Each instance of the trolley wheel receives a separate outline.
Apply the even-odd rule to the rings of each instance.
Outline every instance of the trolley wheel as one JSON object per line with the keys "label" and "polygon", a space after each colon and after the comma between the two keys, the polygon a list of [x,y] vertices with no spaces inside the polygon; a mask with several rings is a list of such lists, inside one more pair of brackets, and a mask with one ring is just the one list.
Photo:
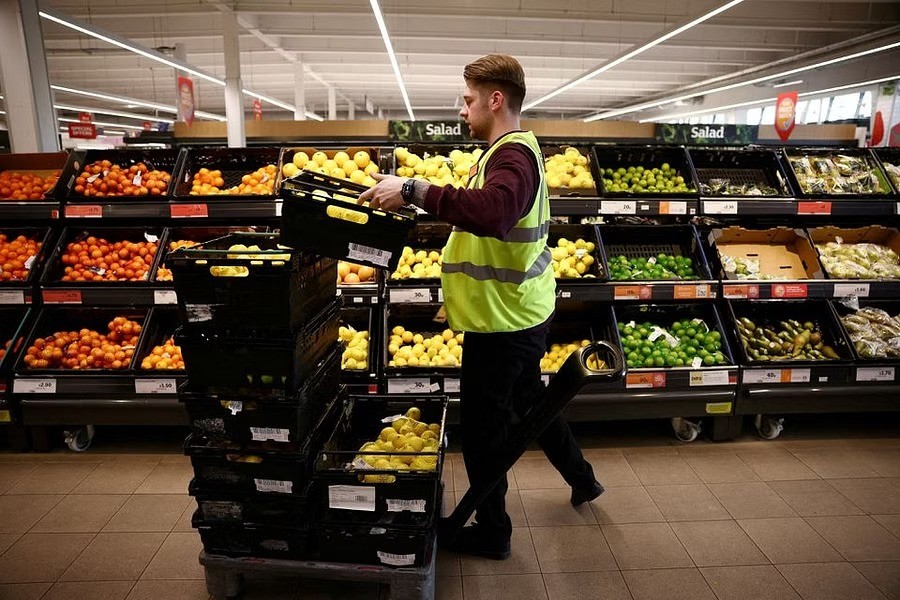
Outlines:
{"label": "trolley wheel", "polygon": [[694,422],[679,417],[671,418],[671,424],[677,439],[683,442],[688,443],[695,441],[701,431],[701,425],[700,421]]}
{"label": "trolley wheel", "polygon": [[763,415],[756,415],[755,422],[755,427],[759,435],[763,438],[768,440],[772,440],[777,438],[783,430],[784,418],[770,417]]}
{"label": "trolley wheel", "polygon": [[95,429],[93,425],[87,425],[72,431],[64,431],[65,442],[69,449],[76,452],[82,452],[88,449],[95,435]]}

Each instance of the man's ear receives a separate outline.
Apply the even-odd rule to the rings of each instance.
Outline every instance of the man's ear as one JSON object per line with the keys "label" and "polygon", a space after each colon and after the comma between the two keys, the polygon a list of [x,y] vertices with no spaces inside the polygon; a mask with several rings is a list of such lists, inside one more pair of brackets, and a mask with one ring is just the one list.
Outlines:
{"label": "man's ear", "polygon": [[489,108],[493,111],[498,111],[502,109],[505,104],[505,98],[502,93],[502,92],[498,90],[494,90],[491,94],[489,100]]}

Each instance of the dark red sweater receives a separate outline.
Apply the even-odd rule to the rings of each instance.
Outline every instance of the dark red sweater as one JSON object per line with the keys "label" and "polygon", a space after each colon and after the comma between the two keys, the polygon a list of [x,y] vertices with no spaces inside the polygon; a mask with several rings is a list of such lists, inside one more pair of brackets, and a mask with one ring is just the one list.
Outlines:
{"label": "dark red sweater", "polygon": [[503,239],[521,218],[531,209],[539,180],[536,161],[532,152],[522,144],[504,144],[494,152],[483,167],[487,169],[483,187],[477,190],[431,185],[426,194],[423,208],[441,220],[477,235],[497,237]]}

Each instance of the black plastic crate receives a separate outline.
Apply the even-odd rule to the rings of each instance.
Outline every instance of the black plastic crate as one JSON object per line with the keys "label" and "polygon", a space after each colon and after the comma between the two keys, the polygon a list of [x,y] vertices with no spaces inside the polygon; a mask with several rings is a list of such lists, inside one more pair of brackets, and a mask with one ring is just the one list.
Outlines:
{"label": "black plastic crate", "polygon": [[341,525],[323,523],[316,527],[317,533],[316,537],[318,548],[317,558],[322,561],[358,564],[368,564],[402,568],[426,566],[430,562],[435,541],[435,533],[432,523],[425,527],[374,527],[363,525]]}
{"label": "black plastic crate", "polygon": [[5,235],[8,243],[16,241],[18,237],[23,236],[29,240],[36,241],[39,245],[37,252],[24,262],[23,267],[29,267],[27,275],[22,279],[7,279],[0,273],[0,290],[10,287],[20,287],[32,283],[38,279],[48,258],[54,252],[56,237],[54,230],[47,227],[2,227],[0,231],[0,235]]}
{"label": "black plastic crate", "polygon": [[[379,343],[379,320],[375,315],[375,310],[371,307],[358,307],[346,306],[341,308],[340,317],[342,325],[353,327],[357,332],[368,331],[368,348],[366,354],[367,366],[362,369],[351,369],[342,357],[342,363],[341,380],[347,383],[367,383],[372,382],[376,379],[378,371]],[[342,352],[347,350],[346,344],[342,340],[341,347]]]}
{"label": "black plastic crate", "polygon": [[[444,440],[447,396],[427,396],[399,399],[395,396],[354,396],[345,401],[336,427],[316,459],[314,482],[321,502],[320,518],[326,522],[357,524],[427,527],[439,512],[440,482],[444,458]],[[412,453],[359,450],[364,444],[378,439],[383,429],[391,427],[389,419],[406,414],[413,406],[421,410],[420,422],[440,424],[438,450],[432,453]],[[391,456],[431,456],[435,462],[434,470],[377,468],[366,463],[365,459],[387,459]]]}
{"label": "black plastic crate", "polygon": [[[180,164],[181,150],[177,149],[130,149],[124,150],[92,149],[84,151],[76,151],[71,154],[63,173],[63,183],[65,187],[67,204],[94,203],[101,201],[167,201],[173,194],[173,190]],[[170,177],[166,190],[158,195],[127,196],[123,195],[98,197],[85,195],[76,191],[77,181],[87,167],[98,161],[106,160],[125,169],[143,162],[148,169],[167,172]]]}
{"label": "black plastic crate", "polygon": [[573,148],[586,159],[583,165],[595,184],[588,188],[571,188],[567,186],[553,186],[548,175],[547,180],[548,191],[552,197],[566,197],[597,196],[599,187],[599,173],[596,167],[591,145],[567,144],[560,145],[540,145],[544,164],[540,165],[546,171],[546,162],[553,156],[557,154],[565,154],[566,148]]}
{"label": "black plastic crate", "polygon": [[895,195],[900,194],[900,148],[882,147],[872,148],[873,153],[883,169],[893,189]]}
{"label": "black plastic crate", "polygon": [[[548,355],[554,345],[567,346],[572,343],[581,344],[584,340],[593,341],[607,340],[618,346],[618,335],[616,331],[616,324],[611,305],[599,305],[586,302],[568,300],[557,302],[557,308],[551,322],[546,342],[546,348]],[[555,370],[547,368],[542,364],[542,373],[555,373]]]}
{"label": "black plastic crate", "polygon": [[[449,329],[449,325],[443,317],[443,305],[434,303],[411,303],[407,304],[387,304],[383,312],[384,324],[381,342],[382,354],[382,365],[385,373],[389,375],[419,375],[438,374],[451,375],[458,374],[461,366],[395,366],[390,364],[392,359],[389,348],[391,336],[395,327],[400,326],[414,334],[420,334],[425,338],[430,338]],[[462,333],[453,331],[454,337]]]}
{"label": "black plastic crate", "polygon": [[317,367],[314,373],[306,379],[296,394],[284,399],[258,400],[237,396],[182,393],[179,398],[185,404],[192,433],[210,440],[231,442],[238,444],[248,443],[252,441],[290,443],[303,443],[340,391],[339,353],[336,347]]}
{"label": "black plastic crate", "polygon": [[[186,332],[220,331],[238,332],[271,330],[275,332],[296,331],[334,300],[336,292],[337,261],[314,254],[290,251],[278,247],[278,235],[273,233],[233,233],[189,248],[178,249],[167,256],[167,265],[173,272],[179,307]],[[237,244],[259,247],[261,251],[228,251]]]}
{"label": "black plastic crate", "polygon": [[[196,201],[201,199],[216,200],[232,200],[251,201],[274,200],[281,181],[280,147],[227,148],[198,146],[185,149],[182,161],[174,187],[173,196],[176,200],[183,201],[187,200]],[[271,164],[276,167],[274,188],[272,194],[251,194],[191,195],[194,177],[203,167],[212,171],[220,171],[223,181],[222,192],[240,184],[243,177]]]}
{"label": "black plastic crate", "polygon": [[[841,326],[851,347],[854,360],[869,363],[896,363],[900,360],[900,356],[873,356],[866,351],[867,346],[871,350],[871,345],[861,341],[861,346],[857,346],[853,339],[858,331],[862,332],[866,329],[865,325],[861,328],[855,323],[843,323],[842,318],[856,314],[857,309],[853,309],[840,302],[834,301],[832,305],[841,321]],[[859,299],[859,309],[879,309],[884,311],[894,319],[900,314],[900,301],[872,301],[865,299]],[[900,329],[900,325],[889,323],[883,323],[894,329]],[[884,339],[876,334],[877,339]],[[892,345],[893,350],[900,350]],[[900,338],[900,334],[895,337]]]}
{"label": "black plastic crate", "polygon": [[234,226],[230,227],[175,227],[166,229],[166,242],[165,247],[160,249],[162,253],[159,266],[151,279],[155,282],[172,282],[171,270],[165,264],[167,257],[179,247],[187,247],[206,242],[237,232],[243,232],[254,233],[267,231],[267,227],[246,226]]}
{"label": "black plastic crate", "polygon": [[234,394],[269,397],[287,397],[297,390],[334,345],[338,337],[338,320],[339,302],[333,301],[294,335],[286,334],[278,336],[249,337],[209,332],[193,333],[180,331],[176,336],[176,342],[181,348],[188,370],[188,391],[204,393]]}
{"label": "black plastic crate", "polygon": [[281,525],[263,525],[250,523],[234,524],[209,523],[196,512],[192,518],[192,526],[197,529],[207,554],[235,557],[246,557],[294,560],[309,558],[310,533],[308,528],[298,528]]}
{"label": "black plastic crate", "polygon": [[[365,187],[305,171],[294,178],[285,181],[282,187],[283,207],[281,229],[281,244],[300,250],[307,250],[322,255],[379,268],[395,269],[410,231],[415,223],[415,212],[404,209],[398,212],[386,212],[355,204],[355,200]],[[346,199],[336,199],[336,195]]]}
{"label": "black plastic crate", "polygon": [[[564,224],[550,224],[548,244],[552,252],[557,246],[559,241],[562,237],[571,243],[581,239],[594,245],[594,249],[589,251],[587,247],[580,249],[576,249],[574,256],[579,257],[589,254],[593,257],[593,262],[583,274],[581,278],[575,278],[559,277],[556,281],[567,284],[590,284],[608,279],[608,270],[602,241],[597,227],[592,225]],[[554,255],[554,261],[558,258]],[[592,277],[584,277],[588,274]]]}
{"label": "black plastic crate", "polygon": [[0,351],[2,355],[0,359],[0,378],[10,373],[19,353],[25,350],[26,333],[29,331],[32,309],[22,306],[10,307],[2,306],[0,310]]}
{"label": "black plastic crate", "polygon": [[[660,253],[691,258],[696,277],[692,280],[712,279],[698,233],[693,225],[601,225],[598,230],[603,241],[607,264],[611,266],[618,256],[629,258],[647,258],[656,257]],[[689,281],[689,279],[672,279],[667,281]],[[639,281],[639,279],[616,281]]]}
{"label": "black plastic crate", "polygon": [[236,525],[248,523],[269,526],[298,527],[307,527],[313,516],[311,500],[308,495],[308,489],[297,495],[267,494],[228,491],[209,487],[192,480],[189,486],[189,493],[197,503],[196,515],[206,524],[227,524]]}
{"label": "black plastic crate", "polygon": [[[892,192],[891,185],[877,160],[868,149],[854,148],[801,148],[791,147],[782,149],[786,172],[798,197],[805,198],[831,198],[872,199],[887,198]],[[839,159],[846,156],[850,162],[844,161],[834,162],[835,158]],[[860,173],[866,173],[862,178],[856,175]],[[852,167],[859,164],[859,171]]]}
{"label": "black plastic crate", "polygon": [[[60,185],[59,180],[65,175],[65,168],[69,160],[69,154],[64,151],[51,153],[21,153],[0,155],[0,173],[9,172],[39,176],[44,179],[50,176],[57,176],[57,182],[45,193],[41,199],[33,200],[15,200],[11,202],[26,202],[30,204],[36,202],[55,202],[58,197],[64,194],[66,188],[65,184]],[[5,201],[9,201],[11,190],[8,194],[0,193],[0,206]]]}
{"label": "black plastic crate", "polygon": [[[434,252],[440,257],[452,231],[452,226],[445,223],[423,221],[417,223],[411,232],[406,245],[413,250],[414,255],[424,251],[430,261],[434,262]],[[387,287],[419,287],[423,285],[440,285],[440,276],[434,278],[409,276],[408,272],[406,278],[400,277],[400,272],[412,271],[412,267],[408,263],[404,266],[399,266],[390,273],[385,281]],[[415,263],[422,263],[420,259]]]}
{"label": "black plastic crate", "polygon": [[[684,146],[646,146],[598,145],[593,148],[595,166],[598,177],[595,182],[598,186],[600,196],[606,198],[646,198],[659,197],[675,199],[698,197],[697,175]],[[618,169],[641,166],[645,169],[660,168],[666,163],[676,170],[679,176],[683,177],[688,192],[675,193],[663,191],[640,193],[610,191],[603,181],[608,178],[607,169],[614,171]]]}
{"label": "black plastic crate", "polygon": [[[700,195],[710,197],[730,197],[756,199],[793,197],[793,193],[788,182],[788,178],[784,172],[777,153],[774,149],[762,148],[732,149],[727,148],[690,148],[688,151],[699,181]],[[758,193],[754,193],[751,186],[755,186]]]}

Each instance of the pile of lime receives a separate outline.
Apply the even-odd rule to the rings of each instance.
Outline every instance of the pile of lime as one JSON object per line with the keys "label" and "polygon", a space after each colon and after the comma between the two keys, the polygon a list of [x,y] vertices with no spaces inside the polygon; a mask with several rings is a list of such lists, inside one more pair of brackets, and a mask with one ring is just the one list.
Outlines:
{"label": "pile of lime", "polygon": [[672,280],[695,279],[699,278],[690,257],[672,255],[660,252],[657,256],[648,258],[644,257],[629,258],[623,255],[619,255],[609,260],[609,272],[611,280]]}
{"label": "pile of lime", "polygon": [[638,324],[633,321],[627,323],[619,322],[618,327],[620,334],[628,368],[667,367],[693,367],[729,364],[722,350],[721,333],[711,329],[702,318],[676,320],[669,328],[664,328],[648,321]]}
{"label": "pile of lime", "polygon": [[678,171],[667,163],[663,163],[660,168],[654,167],[648,169],[642,166],[620,167],[616,169],[608,168],[602,169],[605,192],[648,193],[693,193],[697,190],[688,186],[688,181]]}

